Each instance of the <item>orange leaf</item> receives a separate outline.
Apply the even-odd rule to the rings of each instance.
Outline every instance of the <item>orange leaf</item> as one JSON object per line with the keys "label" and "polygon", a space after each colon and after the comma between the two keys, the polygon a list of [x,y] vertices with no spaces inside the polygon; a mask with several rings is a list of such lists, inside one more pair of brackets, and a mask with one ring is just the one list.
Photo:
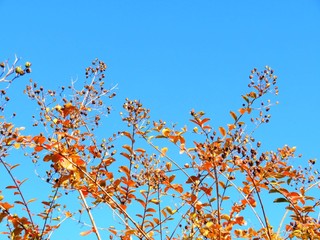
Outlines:
{"label": "orange leaf", "polygon": [[117,231],[115,229],[111,228],[108,229],[108,230],[115,235],[117,235]]}
{"label": "orange leaf", "polygon": [[243,216],[238,216],[237,218],[236,216],[235,222],[240,225],[244,225],[245,223]]}
{"label": "orange leaf", "polygon": [[155,212],[157,211],[153,208],[149,208],[145,211],[148,212]]}
{"label": "orange leaf", "polygon": [[223,127],[219,127],[219,130],[222,136],[225,137],[226,135],[226,131]]}
{"label": "orange leaf", "polygon": [[121,134],[127,137],[131,140],[132,140],[132,137],[130,133],[125,131],[124,130]]}
{"label": "orange leaf", "polygon": [[168,137],[170,134],[170,129],[166,128],[165,127],[162,131],[162,135],[166,137]]}
{"label": "orange leaf", "polygon": [[86,231],[80,233],[81,236],[86,236],[92,233],[93,231],[93,229]]}
{"label": "orange leaf", "polygon": [[128,178],[130,176],[130,172],[127,166],[120,166],[119,169],[120,172],[124,172],[127,176]]}
{"label": "orange leaf", "polygon": [[130,236],[136,233],[136,230],[134,229],[129,229],[131,230],[126,230],[125,233],[126,236]]}
{"label": "orange leaf", "polygon": [[140,199],[136,198],[135,200],[139,202],[144,208],[146,205],[145,201],[144,201]]}
{"label": "orange leaf", "polygon": [[170,183],[174,180],[176,176],[175,175],[171,175],[169,178],[169,181]]}
{"label": "orange leaf", "polygon": [[68,116],[70,114],[76,110],[76,107],[74,106],[69,102],[70,103],[65,104],[63,108],[61,109],[62,111],[62,115],[64,118]]}
{"label": "orange leaf", "polygon": [[147,151],[141,148],[139,148],[134,151],[144,153]]}
{"label": "orange leaf", "polygon": [[101,155],[97,149],[96,146],[93,145],[88,147],[87,148],[91,154],[95,157],[98,157],[98,159]]}
{"label": "orange leaf", "polygon": [[127,150],[132,154],[133,154],[133,152],[132,148],[128,145],[123,145],[122,147]]}
{"label": "orange leaf", "polygon": [[174,184],[172,185],[174,190],[180,193],[184,192],[183,191],[183,187],[180,185],[178,184]]}
{"label": "orange leaf", "polygon": [[39,152],[43,150],[44,148],[41,146],[35,146],[34,150],[37,152]]}
{"label": "orange leaf", "polygon": [[131,159],[130,155],[124,152],[121,152],[120,154],[127,158],[128,160],[132,160]]}
{"label": "orange leaf", "polygon": [[87,163],[83,160],[79,158],[77,158],[74,162],[76,165],[81,166],[85,166],[86,164]]}
{"label": "orange leaf", "polygon": [[158,226],[160,223],[160,222],[158,218],[153,218],[153,220]]}
{"label": "orange leaf", "polygon": [[121,203],[120,208],[125,211],[126,211],[127,207],[126,205],[122,204]]}
{"label": "orange leaf", "polygon": [[46,139],[45,137],[41,136],[35,136],[33,139],[35,143],[40,145],[44,143]]}
{"label": "orange leaf", "polygon": [[228,130],[230,131],[236,128],[237,127],[233,124],[228,124]]}
{"label": "orange leaf", "polygon": [[105,172],[105,174],[108,179],[112,179],[113,177],[113,173],[111,172]]}
{"label": "orange leaf", "polygon": [[242,116],[246,111],[246,109],[244,108],[240,108],[239,111]]}
{"label": "orange leaf", "polygon": [[66,213],[65,211],[65,216],[68,217],[72,217],[72,213],[68,211]]}
{"label": "orange leaf", "polygon": [[0,203],[0,207],[1,205],[4,209],[8,210],[14,206],[15,205],[10,205],[9,203],[5,202],[4,203]]}
{"label": "orange leaf", "polygon": [[251,98],[257,98],[257,96],[255,92],[250,92],[249,95]]}
{"label": "orange leaf", "polygon": [[202,127],[204,124],[205,123],[211,120],[208,118],[204,118],[200,123]]}
{"label": "orange leaf", "polygon": [[165,208],[161,210],[161,212],[164,216],[166,219],[167,215],[167,214],[165,210],[167,209]]}
{"label": "orange leaf", "polygon": [[115,163],[115,159],[111,157],[108,158],[103,160],[104,164],[107,166],[111,165],[114,161]]}

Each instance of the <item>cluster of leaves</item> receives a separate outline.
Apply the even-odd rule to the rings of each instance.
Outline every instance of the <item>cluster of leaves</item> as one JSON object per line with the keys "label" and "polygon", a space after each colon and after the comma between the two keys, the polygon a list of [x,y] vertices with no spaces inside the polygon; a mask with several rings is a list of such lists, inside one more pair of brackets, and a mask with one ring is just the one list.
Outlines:
{"label": "cluster of leaves", "polygon": [[[163,121],[151,121],[149,111],[139,101],[126,99],[120,117],[127,126],[100,140],[101,121],[112,112],[109,101],[115,96],[115,87],[105,88],[105,72],[107,67],[102,61],[96,60],[86,70],[86,83],[79,91],[74,84],[67,87],[61,87],[58,91],[48,90],[32,81],[24,91],[30,99],[35,101],[40,109],[38,116],[33,116],[35,131],[41,131],[33,136],[25,136],[20,133],[20,129],[2,119],[1,126],[1,138],[0,161],[13,183],[6,189],[12,189],[19,199],[15,202],[5,201],[3,196],[0,197],[0,222],[7,222],[7,231],[1,233],[7,235],[12,239],[50,239],[52,232],[56,231],[65,220],[71,219],[79,212],[88,214],[88,230],[80,233],[83,236],[94,233],[97,239],[102,239],[101,232],[108,231],[111,239],[131,239],[135,237],[139,239],[228,239],[237,238],[260,239],[320,239],[320,222],[314,215],[319,209],[320,200],[309,194],[311,189],[319,188],[319,177],[312,173],[315,162],[311,160],[307,169],[293,167],[291,162],[295,157],[295,147],[284,146],[276,151],[261,152],[261,143],[254,139],[253,132],[261,125],[269,122],[272,103],[264,98],[271,93],[278,95],[277,78],[268,66],[261,72],[254,68],[250,74],[249,92],[242,96],[244,102],[238,112],[230,111],[230,123],[214,129],[204,112],[190,111],[191,121],[194,126],[190,132],[186,126],[180,129],[170,126]],[[20,165],[11,162],[9,150],[13,150],[24,149],[35,165],[45,168],[45,172],[41,178],[52,190],[53,194],[41,202],[44,210],[36,213],[32,213],[29,206],[35,199],[27,201],[24,196],[22,185],[25,181],[18,181],[14,174],[14,169]],[[271,226],[268,217],[272,216],[264,199],[267,195],[273,202],[274,207],[280,207],[279,203],[284,203],[287,212],[277,231]],[[110,209],[121,222],[115,226],[101,226],[99,219],[95,219],[93,210],[99,206]],[[25,69],[17,69],[16,62],[1,74],[2,81],[6,82],[11,74],[15,78],[29,72],[31,64],[26,62]],[[78,192],[79,211],[71,212],[67,205],[61,210],[60,200],[71,197],[68,192]],[[249,210],[259,226],[247,225]],[[23,205],[24,213],[15,213],[16,205]],[[35,215],[43,221],[36,224]],[[0,64],[4,68],[8,63]]]}

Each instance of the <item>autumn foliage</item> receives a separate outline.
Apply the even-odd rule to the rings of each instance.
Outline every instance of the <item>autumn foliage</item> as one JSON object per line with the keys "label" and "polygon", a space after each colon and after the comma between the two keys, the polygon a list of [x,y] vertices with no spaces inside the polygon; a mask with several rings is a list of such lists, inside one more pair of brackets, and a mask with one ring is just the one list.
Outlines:
{"label": "autumn foliage", "polygon": [[[90,239],[237,239],[320,239],[319,203],[319,179],[314,160],[300,160],[296,163],[295,147],[284,146],[274,151],[266,151],[260,142],[254,138],[254,133],[260,126],[270,121],[270,109],[275,103],[268,100],[269,96],[278,94],[277,77],[271,68],[267,67],[262,71],[253,68],[249,77],[248,93],[242,95],[240,108],[230,112],[230,117],[224,126],[213,126],[210,118],[200,111],[190,110],[190,123],[182,123],[180,127],[168,124],[163,120],[151,120],[150,111],[138,101],[126,99],[118,121],[124,123],[120,129],[115,129],[115,124],[108,121],[108,116],[116,113],[112,110],[111,103],[116,94],[115,87],[105,88],[105,73],[107,66],[102,61],[96,60],[85,71],[85,82],[78,90],[75,84],[54,90],[47,89],[30,80],[24,92],[38,109],[33,117],[32,135],[24,134],[24,126],[14,126],[5,109],[10,106],[10,98],[5,89],[16,87],[12,83],[15,79],[31,72],[31,63],[27,62],[24,67],[18,66],[19,58],[12,63],[7,61],[0,63],[1,99],[0,146],[1,178],[10,179],[11,184],[6,187],[6,191],[13,191],[13,198],[0,193],[0,210],[1,234],[11,239],[54,239],[54,232],[68,221],[74,221],[77,215],[86,215],[85,229],[78,232],[84,239],[88,234]],[[45,183],[51,193],[46,199],[40,199],[35,191],[32,199],[26,199],[25,194],[28,184],[35,185],[26,179],[35,172],[17,173],[22,158],[10,157],[16,152],[24,152],[24,160],[42,171],[36,179]],[[95,217],[95,208],[104,211],[114,219],[114,223]],[[276,226],[271,223],[272,218],[281,210],[280,223]],[[105,136],[102,128],[106,127],[114,133]],[[40,207],[35,210],[31,207],[36,204]],[[73,203],[73,207],[61,203]]]}

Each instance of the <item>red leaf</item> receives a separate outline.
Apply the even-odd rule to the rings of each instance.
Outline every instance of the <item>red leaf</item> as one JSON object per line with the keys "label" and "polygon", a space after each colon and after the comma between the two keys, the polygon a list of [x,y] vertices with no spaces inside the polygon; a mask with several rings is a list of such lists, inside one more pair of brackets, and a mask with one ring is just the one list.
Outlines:
{"label": "red leaf", "polygon": [[41,146],[35,146],[34,150],[37,152],[39,152],[43,150],[44,148]]}

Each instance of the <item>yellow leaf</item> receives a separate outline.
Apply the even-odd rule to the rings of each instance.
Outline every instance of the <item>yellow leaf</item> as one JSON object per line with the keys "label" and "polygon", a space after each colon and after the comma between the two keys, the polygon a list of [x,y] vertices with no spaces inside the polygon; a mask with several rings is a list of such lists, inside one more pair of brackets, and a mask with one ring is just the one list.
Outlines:
{"label": "yellow leaf", "polygon": [[14,143],[14,146],[13,144],[14,148],[19,149],[20,147],[20,143]]}
{"label": "yellow leaf", "polygon": [[168,137],[169,136],[171,131],[169,130],[171,129],[165,128],[162,130],[162,135]]}
{"label": "yellow leaf", "polygon": [[161,157],[164,157],[166,154],[168,150],[168,149],[169,148],[165,147],[161,149]]}
{"label": "yellow leaf", "polygon": [[155,198],[154,198],[149,201],[155,204],[159,204],[160,202],[161,201]]}
{"label": "yellow leaf", "polygon": [[209,227],[213,226],[213,222],[209,221],[211,222],[208,222],[206,223],[206,227],[211,228]]}
{"label": "yellow leaf", "polygon": [[227,222],[230,218],[230,216],[226,214],[222,214],[221,217],[221,219],[227,220]]}
{"label": "yellow leaf", "polygon": [[178,210],[172,210],[171,207],[167,206],[169,207],[166,207],[167,212],[171,215],[172,215]]}

